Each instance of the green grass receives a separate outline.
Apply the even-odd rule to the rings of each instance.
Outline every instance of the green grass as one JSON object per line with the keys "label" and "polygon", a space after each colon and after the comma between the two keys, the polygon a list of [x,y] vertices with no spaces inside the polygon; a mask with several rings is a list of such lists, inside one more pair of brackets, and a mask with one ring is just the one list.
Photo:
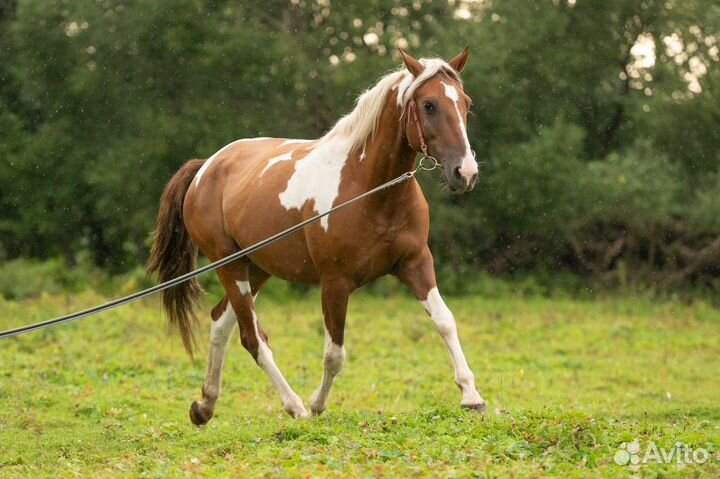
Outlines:
{"label": "green grass", "polygon": [[[138,303],[55,328],[0,342],[0,445],[0,477],[413,477],[717,477],[720,473],[720,383],[720,313],[701,302],[690,305],[641,299],[609,299],[584,302],[569,299],[465,297],[447,299],[458,320],[461,338],[480,391],[490,405],[485,417],[459,409],[460,394],[453,382],[449,357],[429,318],[409,295],[393,294],[386,298],[360,293],[351,299],[346,338],[348,360],[334,387],[325,415],[307,420],[294,420],[282,413],[280,401],[264,375],[234,337],[226,363],[222,394],[213,420],[204,428],[192,427],[187,414],[192,399],[198,398],[205,371],[207,328],[201,330],[199,359],[194,363],[186,358],[178,337],[168,336],[157,301]],[[315,290],[306,296],[260,293],[258,311],[278,363],[292,386],[306,400],[320,379],[323,337],[318,295]],[[0,329],[30,323],[103,301],[108,298],[89,292],[72,295],[47,295],[19,301],[0,301]],[[612,459],[620,444],[635,439],[669,449],[677,441],[713,453],[708,463],[684,465],[651,463],[635,467],[617,466]],[[209,324],[207,309],[201,314],[205,327]]]}

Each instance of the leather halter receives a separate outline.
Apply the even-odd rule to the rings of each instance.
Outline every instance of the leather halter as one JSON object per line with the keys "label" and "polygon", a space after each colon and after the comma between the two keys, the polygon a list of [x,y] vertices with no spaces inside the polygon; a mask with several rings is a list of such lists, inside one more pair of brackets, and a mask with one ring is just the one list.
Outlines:
{"label": "leather halter", "polygon": [[427,146],[422,130],[417,113],[417,108],[415,100],[411,99],[408,106],[410,111],[410,114],[413,118],[417,131],[420,143],[421,150],[424,157],[429,157]]}

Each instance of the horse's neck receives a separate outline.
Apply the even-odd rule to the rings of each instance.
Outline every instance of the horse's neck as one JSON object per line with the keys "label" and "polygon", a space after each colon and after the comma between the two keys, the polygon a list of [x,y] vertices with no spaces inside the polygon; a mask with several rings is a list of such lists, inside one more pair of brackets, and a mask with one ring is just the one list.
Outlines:
{"label": "horse's neck", "polygon": [[363,170],[367,171],[369,184],[375,186],[395,178],[413,169],[416,154],[409,144],[402,127],[399,108],[395,104],[395,100],[391,97],[383,110],[376,133],[370,136],[364,146],[364,158],[362,162],[367,164]]}

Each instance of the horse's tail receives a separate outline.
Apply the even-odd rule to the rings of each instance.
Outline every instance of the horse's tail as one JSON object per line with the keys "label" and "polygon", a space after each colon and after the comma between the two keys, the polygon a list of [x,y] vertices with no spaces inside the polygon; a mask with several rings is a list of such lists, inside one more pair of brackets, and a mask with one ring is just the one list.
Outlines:
{"label": "horse's tail", "polygon": [[[152,248],[146,267],[149,275],[157,274],[159,281],[164,282],[196,269],[197,246],[191,238],[183,222],[183,206],[186,193],[199,169],[206,160],[191,160],[184,164],[170,180],[162,193]],[[195,278],[163,291],[163,305],[168,317],[170,325],[178,327],[185,349],[192,358],[195,343],[193,329],[197,320],[194,312],[194,308],[203,290]]]}

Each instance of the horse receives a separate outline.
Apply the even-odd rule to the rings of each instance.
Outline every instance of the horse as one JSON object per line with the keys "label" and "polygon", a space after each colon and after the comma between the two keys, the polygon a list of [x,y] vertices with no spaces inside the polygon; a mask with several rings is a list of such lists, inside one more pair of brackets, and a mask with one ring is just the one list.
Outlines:
{"label": "horse", "polygon": [[[230,143],[205,160],[189,160],[173,176],[162,193],[153,244],[146,268],[164,281],[194,270],[199,249],[212,261],[221,259],[413,169],[419,151],[435,157],[449,191],[458,194],[473,189],[479,169],[466,132],[467,114],[471,104],[460,77],[468,57],[468,46],[450,61],[435,58],[417,59],[399,48],[403,65],[383,77],[358,97],[354,108],[319,139],[247,138]],[[393,275],[409,287],[432,319],[451,356],[455,382],[462,392],[461,406],[482,413],[487,406],[477,389],[458,337],[456,322],[438,290],[431,251],[428,246],[429,222],[428,204],[415,177],[342,209],[273,244],[216,270],[225,294],[211,312],[210,348],[206,378],[202,387],[202,399],[192,402],[189,415],[193,425],[204,425],[213,417],[221,386],[221,377],[228,340],[238,323],[242,344],[276,389],[288,414],[299,419],[324,412],[333,381],[341,370],[345,360],[344,329],[349,296],[356,289],[384,275]],[[279,370],[254,307],[258,292],[271,275],[292,282],[320,285],[325,332],[322,380],[309,399],[309,411]],[[162,303],[171,324],[177,326],[188,354],[193,355],[195,308],[202,290],[195,280],[164,291]]]}

